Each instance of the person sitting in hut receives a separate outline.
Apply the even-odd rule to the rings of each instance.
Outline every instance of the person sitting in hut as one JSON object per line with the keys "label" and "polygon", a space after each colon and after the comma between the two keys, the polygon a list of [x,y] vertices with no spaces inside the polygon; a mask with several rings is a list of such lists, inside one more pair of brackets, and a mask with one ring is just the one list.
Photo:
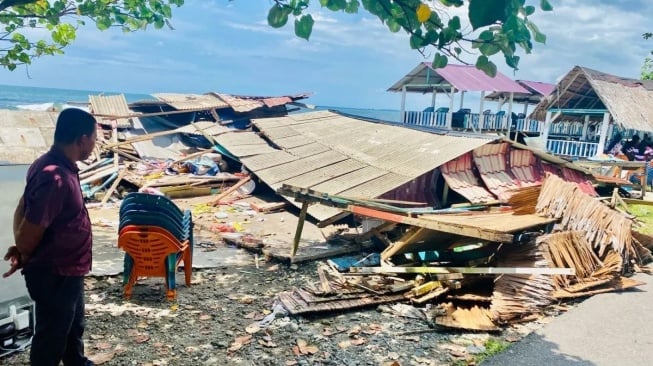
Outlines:
{"label": "person sitting in hut", "polygon": [[586,134],[586,141],[590,142],[594,142],[598,141],[598,137],[596,130],[596,126],[594,125],[589,125]]}
{"label": "person sitting in hut", "polygon": [[630,161],[631,161],[635,160],[635,156],[638,155],[639,151],[639,147],[640,139],[639,135],[635,134],[631,139],[631,140],[625,143],[622,148],[622,151]]}
{"label": "person sitting in hut", "polygon": [[610,155],[615,156],[621,153],[623,146],[622,141],[623,137],[621,133],[617,132],[613,137],[604,151],[605,153]]}

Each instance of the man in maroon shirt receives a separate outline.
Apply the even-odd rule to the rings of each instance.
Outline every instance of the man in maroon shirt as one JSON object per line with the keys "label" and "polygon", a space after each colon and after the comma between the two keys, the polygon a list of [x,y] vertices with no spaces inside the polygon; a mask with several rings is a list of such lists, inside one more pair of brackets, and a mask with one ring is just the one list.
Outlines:
{"label": "man in maroon shirt", "polygon": [[92,259],[92,240],[91,225],[80,185],[76,163],[89,157],[95,145],[97,129],[96,121],[92,115],[79,109],[66,109],[60,113],[57,120],[53,145],[49,152],[38,158],[28,169],[25,191],[14,214],[14,235],[16,245],[9,248],[4,260],[11,260],[11,269],[3,275],[6,277],[22,267],[29,295],[35,303],[36,319],[35,331],[30,352],[31,365],[59,365],[60,360],[67,366],[93,365],[84,355],[83,335],[84,329],[84,276],[90,271]]}

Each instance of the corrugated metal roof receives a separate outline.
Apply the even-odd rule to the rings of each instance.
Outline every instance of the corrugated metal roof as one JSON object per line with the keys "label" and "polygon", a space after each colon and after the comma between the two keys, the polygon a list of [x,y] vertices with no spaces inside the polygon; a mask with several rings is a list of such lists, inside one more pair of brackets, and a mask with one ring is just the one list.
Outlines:
{"label": "corrugated metal roof", "polygon": [[166,93],[157,93],[152,95],[157,99],[169,105],[178,110],[196,110],[205,108],[206,109],[220,109],[230,107],[227,103],[215,95],[209,94],[188,94]]}
{"label": "corrugated metal roof", "polygon": [[530,91],[538,94],[541,96],[546,97],[552,93],[556,86],[555,84],[548,83],[536,81],[516,80],[516,82],[523,86]]}
{"label": "corrugated metal roof", "polygon": [[218,97],[225,101],[234,111],[239,112],[248,112],[255,109],[265,106],[264,102],[254,99],[244,99],[236,97],[231,95],[225,94],[215,93]]}
{"label": "corrugated metal roof", "polygon": [[[253,124],[277,146],[286,146],[286,151],[241,158],[244,165],[270,186],[277,188],[286,183],[314,189],[324,193],[347,195],[359,198],[375,198],[437,167],[443,163],[492,140],[482,138],[445,136],[408,129],[398,126],[373,123],[346,117],[330,112],[321,111],[308,113],[295,114],[280,118],[253,120]],[[309,206],[309,214],[320,220],[325,220],[339,211],[316,206]]]}
{"label": "corrugated metal roof", "polygon": [[[135,113],[129,109],[127,102],[123,94],[106,96],[102,95],[89,95],[90,109],[91,113],[95,115],[116,116],[125,116],[132,115]],[[112,126],[113,121],[117,121],[117,128],[132,128],[134,123],[131,119],[137,117],[124,118],[96,117],[97,123],[107,126]]]}
{"label": "corrugated metal roof", "polygon": [[30,164],[41,155],[49,150],[53,143],[56,120],[58,114],[54,112],[0,110],[0,163],[19,164]]}
{"label": "corrugated metal roof", "polygon": [[[513,93],[513,102],[521,103],[536,104],[551,93],[555,88],[556,85],[542,82],[518,80],[516,82],[518,83],[528,90],[528,93]],[[494,101],[503,99],[504,100],[509,100],[511,94],[507,92],[492,92],[484,98],[487,100]]]}
{"label": "corrugated metal roof", "polygon": [[499,72],[493,77],[488,76],[482,71],[473,66],[463,65],[448,65],[443,68],[432,68],[431,63],[425,62],[419,65],[388,89],[388,91],[400,92],[405,85],[408,91],[421,92],[425,93],[433,91],[434,86],[450,85],[454,87],[459,91],[475,91],[508,92],[530,94],[530,92],[516,82]]}

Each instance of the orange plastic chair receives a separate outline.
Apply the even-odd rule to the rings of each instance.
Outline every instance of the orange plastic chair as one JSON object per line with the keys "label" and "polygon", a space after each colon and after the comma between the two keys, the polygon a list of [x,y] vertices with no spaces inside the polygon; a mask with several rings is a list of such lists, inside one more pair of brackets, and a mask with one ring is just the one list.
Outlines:
{"label": "orange plastic chair", "polygon": [[133,262],[128,274],[124,290],[124,297],[130,299],[134,285],[139,277],[164,277],[166,281],[166,297],[170,300],[176,299],[175,281],[176,269],[180,262],[184,261],[185,282],[187,287],[190,287],[192,271],[192,255],[188,241],[180,242],[168,232],[161,228],[144,226],[132,226],[121,230],[118,241],[118,246],[126,252]]}

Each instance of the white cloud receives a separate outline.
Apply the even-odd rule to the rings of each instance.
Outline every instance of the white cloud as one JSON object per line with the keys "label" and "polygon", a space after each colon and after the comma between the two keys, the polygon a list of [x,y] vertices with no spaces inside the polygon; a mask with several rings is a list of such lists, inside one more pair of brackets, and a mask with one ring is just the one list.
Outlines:
{"label": "white cloud", "polygon": [[[71,86],[84,89],[105,89],[186,91],[190,89],[261,93],[268,92],[315,91],[312,103],[358,107],[399,108],[400,96],[385,91],[387,87],[411,70],[419,61],[429,61],[435,51],[429,48],[426,59],[415,50],[410,49],[407,36],[403,31],[393,35],[377,18],[362,10],[358,15],[335,13],[319,7],[319,2],[314,0],[309,11],[316,22],[309,42],[294,36],[292,15],[286,27],[277,30],[268,26],[266,16],[272,2],[245,0],[188,0],[183,7],[175,10],[172,21],[175,31],[165,29],[123,34],[118,30],[99,32],[92,24],[79,30],[76,42],[66,50],[66,55],[39,59],[31,69],[33,77],[44,85],[67,87],[61,80],[72,80]],[[536,44],[532,54],[526,55],[521,52],[520,70],[515,73],[506,66],[502,57],[493,57],[502,72],[514,78],[553,82],[577,64],[623,76],[637,76],[643,59],[653,47],[653,42],[642,40],[641,33],[651,30],[648,14],[653,14],[653,3],[615,2],[587,0],[551,0],[555,10],[548,13],[537,11],[532,19],[547,36],[547,45]],[[33,85],[33,80],[26,81],[23,74],[0,70],[0,81]],[[407,102],[416,109],[430,103],[430,97],[412,95]],[[466,29],[467,8],[445,8],[449,16],[459,15]],[[470,95],[464,98],[472,108],[478,108],[478,102]],[[438,103],[448,103],[446,96],[438,96]],[[526,0],[534,5],[539,6],[539,0]],[[467,55],[466,60],[473,62],[475,55]]]}

